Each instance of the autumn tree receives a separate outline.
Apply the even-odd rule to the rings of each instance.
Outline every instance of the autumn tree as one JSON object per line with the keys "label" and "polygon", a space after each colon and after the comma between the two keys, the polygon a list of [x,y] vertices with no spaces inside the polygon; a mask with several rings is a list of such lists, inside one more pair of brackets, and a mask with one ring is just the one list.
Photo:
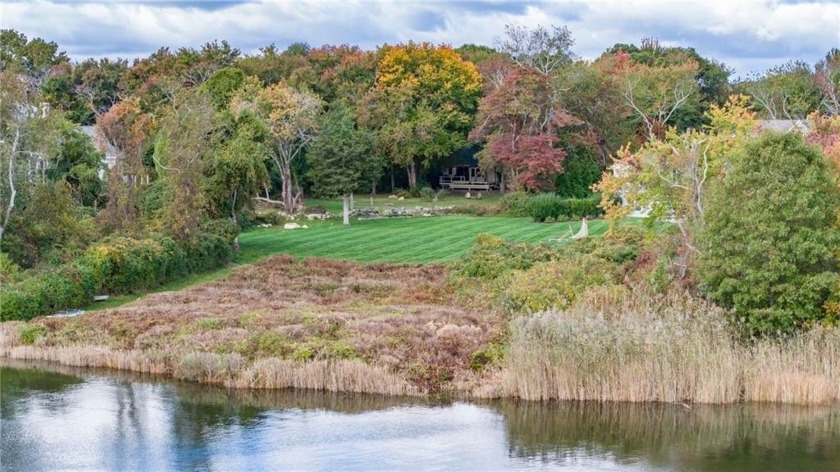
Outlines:
{"label": "autumn tree", "polygon": [[255,92],[250,90],[240,94],[233,99],[232,106],[236,109],[244,110],[250,109],[262,120],[269,132],[272,160],[280,172],[282,201],[287,212],[297,211],[300,199],[300,193],[296,196],[294,191],[295,183],[292,164],[299,158],[315,137],[322,108],[322,101],[311,92],[297,90],[282,83],[277,83]]}
{"label": "autumn tree", "polygon": [[699,100],[699,91],[696,77],[699,67],[693,60],[675,64],[649,65],[634,62],[628,53],[620,51],[615,54],[615,79],[624,99],[624,104],[641,124],[645,141],[652,141],[663,137],[672,120],[681,109],[696,106]]}
{"label": "autumn tree", "polygon": [[748,105],[748,97],[741,95],[731,97],[723,107],[712,106],[708,114],[710,125],[702,130],[690,129],[681,133],[672,127],[661,140],[649,141],[635,151],[626,146],[618,153],[610,172],[605,173],[597,186],[602,195],[601,205],[614,225],[636,208],[647,209],[654,221],[673,220],[680,232],[685,250],[683,259],[678,261],[681,277],[686,274],[690,261],[699,251],[694,237],[702,226],[706,213],[706,194],[711,182],[722,174],[730,156],[738,151],[747,143],[757,127],[757,118]]}
{"label": "autumn tree", "polygon": [[834,48],[826,54],[825,58],[820,61],[816,64],[814,77],[817,87],[821,93],[822,99],[822,107],[825,113],[834,116],[840,115],[840,49]]}
{"label": "autumn tree", "polygon": [[472,123],[472,117],[481,93],[481,78],[474,65],[464,60],[448,46],[434,46],[428,43],[409,43],[404,45],[383,47],[378,65],[375,88],[369,96],[367,104],[371,111],[363,117],[365,124],[377,130],[376,147],[394,163],[407,168],[410,189],[417,188],[417,175],[420,168],[432,165],[437,159],[449,155],[467,144],[466,135]]}
{"label": "autumn tree", "polygon": [[349,226],[349,196],[365,184],[370,184],[378,179],[381,174],[382,162],[372,153],[372,137],[369,131],[358,126],[354,111],[348,104],[337,102],[324,116],[318,137],[313,143],[307,157],[311,165],[309,173],[319,193],[327,197],[343,196],[343,223]]}
{"label": "autumn tree", "polygon": [[555,103],[550,78],[532,70],[517,68],[507,76],[499,86],[491,90],[481,101],[476,125],[470,136],[474,141],[487,143],[481,153],[481,159],[495,166],[511,177],[510,187],[537,190],[553,187],[553,176],[561,171],[566,154],[558,142],[558,130],[578,121]]}
{"label": "autumn tree", "polygon": [[108,175],[108,204],[102,215],[106,225],[112,228],[124,228],[134,225],[137,220],[137,199],[143,186],[149,184],[150,174],[143,161],[143,156],[149,148],[156,126],[154,117],[141,109],[138,99],[120,101],[97,120],[96,132],[98,144],[104,149],[112,149],[116,154],[116,160]]}

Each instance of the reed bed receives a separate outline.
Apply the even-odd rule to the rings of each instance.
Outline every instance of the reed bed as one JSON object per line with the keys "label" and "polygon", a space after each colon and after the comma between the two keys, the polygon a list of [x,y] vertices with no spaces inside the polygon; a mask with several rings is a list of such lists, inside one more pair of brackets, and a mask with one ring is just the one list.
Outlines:
{"label": "reed bed", "polygon": [[616,287],[598,287],[567,311],[549,311],[512,320],[510,348],[500,384],[500,395],[535,400],[583,400],[637,402],[691,402],[702,403],[777,402],[803,404],[826,404],[840,401],[840,328],[816,328],[784,340],[768,339],[746,342],[737,338],[720,309],[684,294],[658,295]]}

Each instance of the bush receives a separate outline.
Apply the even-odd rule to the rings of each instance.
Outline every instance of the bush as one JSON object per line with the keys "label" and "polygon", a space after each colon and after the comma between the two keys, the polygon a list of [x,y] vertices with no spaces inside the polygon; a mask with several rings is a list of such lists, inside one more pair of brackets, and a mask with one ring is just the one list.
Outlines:
{"label": "bush", "polygon": [[834,224],[840,202],[822,153],[816,148],[806,145],[798,134],[766,134],[733,157],[731,170],[709,193],[705,214],[705,226],[697,239],[702,253],[699,270],[702,288],[711,298],[725,307],[733,309],[737,318],[745,321],[748,329],[758,334],[788,332],[820,321],[827,315],[823,311],[838,277],[835,260],[840,237]]}
{"label": "bush", "polygon": [[476,239],[475,243],[471,250],[458,261],[455,266],[456,273],[461,276],[482,278],[490,280],[495,279],[513,270],[521,270],[530,268],[535,262],[555,260],[559,257],[557,251],[545,245],[533,245],[525,243],[512,243],[488,234],[480,234]]}
{"label": "bush", "polygon": [[529,197],[528,193],[520,191],[505,194],[500,200],[499,205],[500,211],[512,216],[519,217],[529,216],[528,209],[528,201]]}
{"label": "bush", "polygon": [[228,221],[219,220],[205,225],[193,244],[183,248],[169,237],[157,236],[152,238],[138,239],[123,237],[112,237],[92,246],[81,256],[74,261],[57,266],[48,266],[41,270],[25,273],[12,283],[4,284],[0,292],[0,320],[26,320],[65,309],[89,304],[95,294],[121,294],[142,292],[193,272],[205,271],[224,265],[232,259],[232,242],[237,227]]}
{"label": "bush", "polygon": [[591,286],[605,284],[610,270],[609,264],[597,258],[589,256],[577,259],[543,262],[535,264],[528,270],[515,272],[502,295],[503,304],[513,312],[525,311],[530,312],[536,312],[552,308],[565,308],[571,305],[577,296]]}
{"label": "bush", "polygon": [[579,199],[573,198],[563,198],[553,194],[545,193],[529,197],[527,204],[528,214],[532,217],[535,222],[544,222],[550,219],[558,220],[573,219],[588,217],[597,217],[603,215],[603,210],[599,207],[600,197]]}

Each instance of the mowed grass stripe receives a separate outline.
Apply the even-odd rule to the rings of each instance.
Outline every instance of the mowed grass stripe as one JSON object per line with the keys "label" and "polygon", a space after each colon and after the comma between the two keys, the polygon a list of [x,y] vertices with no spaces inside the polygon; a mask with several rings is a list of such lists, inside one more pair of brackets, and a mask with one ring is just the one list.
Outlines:
{"label": "mowed grass stripe", "polygon": [[[241,259],[251,261],[276,253],[285,253],[297,257],[318,257],[355,260],[362,262],[404,262],[423,263],[453,260],[467,251],[472,245],[478,233],[489,233],[512,241],[547,242],[549,238],[555,238],[568,231],[568,223],[548,224],[536,224],[525,218],[448,216],[444,217],[423,217],[357,221],[347,228],[337,222],[307,222],[311,228],[298,230],[260,229],[243,233],[240,237]],[[607,227],[607,222],[591,221],[589,234],[596,235],[603,233]],[[578,231],[580,222],[571,222],[573,231]]]}

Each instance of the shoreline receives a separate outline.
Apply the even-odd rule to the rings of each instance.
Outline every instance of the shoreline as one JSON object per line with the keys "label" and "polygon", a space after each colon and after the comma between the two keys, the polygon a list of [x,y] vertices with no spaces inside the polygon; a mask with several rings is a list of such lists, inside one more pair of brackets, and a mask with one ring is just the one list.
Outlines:
{"label": "shoreline", "polygon": [[753,402],[807,405],[840,405],[840,328],[813,329],[783,341],[765,340],[747,344],[735,340],[722,311],[685,293],[655,295],[619,286],[595,287],[580,294],[575,304],[567,309],[516,316],[492,308],[480,285],[460,294],[449,283],[449,270],[441,265],[373,264],[276,256],[259,263],[240,267],[223,279],[175,292],[154,293],[127,305],[70,318],[37,318],[29,322],[10,321],[0,324],[0,358],[56,362],[67,366],[117,369],[236,389],[301,389],[424,397],[437,396],[468,399],[506,398],[533,401],[581,401],[688,404],[733,404]]}
{"label": "shoreline", "polygon": [[[218,371],[206,370],[205,377],[185,376],[178,368],[145,353],[134,351],[113,351],[102,348],[75,349],[68,355],[69,348],[41,348],[30,346],[17,346],[9,348],[0,345],[0,367],[25,368],[30,364],[39,367],[48,366],[50,371],[58,371],[62,368],[105,370],[111,375],[150,375],[164,381],[184,381],[196,385],[204,385],[250,392],[290,389],[318,391],[343,394],[363,394],[424,399],[439,398],[464,401],[501,400],[543,403],[578,402],[679,405],[690,409],[690,405],[723,406],[751,404],[810,407],[840,407],[840,401],[769,401],[743,400],[727,402],[673,401],[654,399],[643,401],[631,401],[615,398],[594,399],[590,398],[536,399],[500,394],[497,382],[473,385],[471,389],[449,389],[437,391],[421,391],[396,375],[359,361],[310,361],[303,363],[274,358],[260,359],[238,371],[228,371],[227,375]],[[220,362],[215,366],[224,366],[224,356],[203,357]],[[492,377],[498,378],[506,373],[498,371]],[[191,353],[202,356],[208,353]]]}

